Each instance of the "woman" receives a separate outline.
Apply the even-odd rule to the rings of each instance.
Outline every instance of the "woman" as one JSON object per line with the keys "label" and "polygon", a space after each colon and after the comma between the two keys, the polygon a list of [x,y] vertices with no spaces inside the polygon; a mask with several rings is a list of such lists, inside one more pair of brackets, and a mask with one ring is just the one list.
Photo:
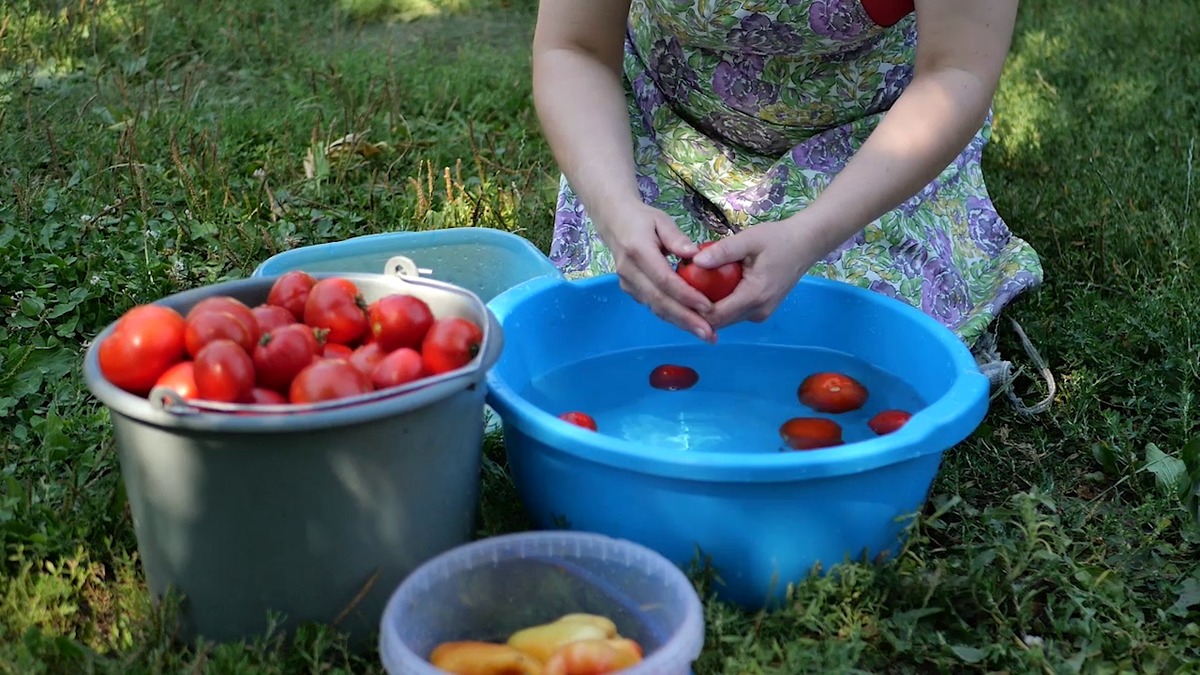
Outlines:
{"label": "woman", "polygon": [[[1039,257],[1027,243],[1012,235],[990,201],[981,173],[981,151],[990,134],[990,106],[1011,40],[1018,0],[916,0],[809,0],[542,0],[534,40],[534,97],[546,137],[563,172],[551,258],[568,275],[618,272],[624,289],[662,318],[712,343],[718,329],[742,320],[764,321],[806,272],[845,281],[899,298],[920,308],[973,345],[1007,302],[1043,279]],[[720,238],[694,260],[704,268],[741,260],[745,276],[733,294],[714,304],[675,275],[665,254],[692,258],[699,242]]]}

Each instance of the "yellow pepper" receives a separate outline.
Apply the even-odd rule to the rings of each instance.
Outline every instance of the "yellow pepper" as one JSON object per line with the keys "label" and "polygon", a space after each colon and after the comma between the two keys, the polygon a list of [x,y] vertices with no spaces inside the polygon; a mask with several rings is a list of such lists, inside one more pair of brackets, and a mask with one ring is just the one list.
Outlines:
{"label": "yellow pepper", "polygon": [[546,662],[542,675],[607,675],[633,666],[641,662],[643,655],[641,647],[635,641],[624,638],[602,640],[586,640],[573,642],[564,646],[553,654]]}
{"label": "yellow pepper", "polygon": [[524,629],[513,634],[508,641],[508,645],[532,656],[540,662],[544,662],[563,646],[581,640],[604,640],[617,637],[616,625],[605,617],[587,614],[576,613],[566,615],[552,622]]}
{"label": "yellow pepper", "polygon": [[444,671],[458,675],[541,675],[542,671],[541,662],[511,646],[477,641],[461,641],[440,644],[432,653],[429,660],[432,665]]}

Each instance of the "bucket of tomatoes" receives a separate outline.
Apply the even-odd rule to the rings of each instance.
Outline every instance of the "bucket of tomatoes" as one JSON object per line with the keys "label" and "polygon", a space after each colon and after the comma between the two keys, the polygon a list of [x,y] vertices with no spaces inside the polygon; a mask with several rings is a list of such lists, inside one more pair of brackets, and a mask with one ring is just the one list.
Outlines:
{"label": "bucket of tomatoes", "polygon": [[463,288],[420,277],[411,261],[394,257],[381,274],[290,273],[228,282],[183,292],[129,310],[101,332],[86,351],[83,374],[91,393],[108,408],[147,585],[157,599],[170,592],[180,596],[180,634],[222,641],[244,639],[267,630],[271,612],[283,613],[283,630],[307,621],[332,623],[367,641],[391,589],[425,560],[472,539],[475,527],[484,423],[485,377],[504,345],[496,319],[477,296]]}

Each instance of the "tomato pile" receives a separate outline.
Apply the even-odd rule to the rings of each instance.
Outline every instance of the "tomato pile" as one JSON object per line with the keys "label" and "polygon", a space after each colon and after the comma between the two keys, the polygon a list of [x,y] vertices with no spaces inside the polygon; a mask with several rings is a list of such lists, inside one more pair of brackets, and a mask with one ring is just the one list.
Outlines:
{"label": "tomato pile", "polygon": [[319,280],[300,270],[281,275],[272,286],[265,303],[252,308],[230,296],[213,296],[200,301],[185,315],[162,305],[142,305],[125,312],[98,348],[100,371],[107,380],[127,392],[146,397],[155,386],[169,387],[185,400],[255,405],[308,404],[351,397],[392,388],[464,367],[477,356],[484,336],[479,325],[461,317],[435,317],[427,304],[415,296],[393,293],[368,304],[352,280],[336,277]]}

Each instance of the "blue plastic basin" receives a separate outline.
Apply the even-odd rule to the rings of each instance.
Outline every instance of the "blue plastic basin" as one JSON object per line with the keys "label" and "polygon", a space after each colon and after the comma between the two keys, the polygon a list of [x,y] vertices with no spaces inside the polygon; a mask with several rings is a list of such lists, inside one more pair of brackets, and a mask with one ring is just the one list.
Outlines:
{"label": "blue plastic basin", "polygon": [[471,227],[412,232],[398,232],[367,235],[341,241],[303,247],[276,254],[259,265],[252,276],[272,276],[299,269],[310,272],[351,273],[380,273],[391,256],[402,255],[410,258],[419,266],[433,271],[427,277],[455,285],[475,293],[486,303],[500,293],[527,280],[541,276],[561,277],[561,273],[533,244],[518,235],[494,229]]}
{"label": "blue plastic basin", "polygon": [[488,373],[489,403],[502,417],[505,443],[517,490],[537,528],[567,527],[630,540],[651,548],[678,565],[687,565],[699,551],[710,557],[723,583],[715,589],[721,598],[749,608],[764,607],[783,597],[788,584],[802,580],[818,562],[824,571],[848,557],[890,558],[902,542],[903,517],[921,509],[939,467],[943,452],[968,437],[982,421],[988,408],[989,385],[966,346],[951,332],[915,308],[886,296],[839,282],[805,277],[769,320],[760,324],[745,322],[721,331],[721,342],[819,347],[843,352],[891,373],[912,387],[927,405],[894,434],[812,452],[700,452],[647,446],[569,425],[522,397],[530,382],[550,371],[594,356],[649,347],[696,344],[696,338],[660,320],[619,289],[615,275],[578,281],[548,278],[529,280],[488,303],[509,337],[499,363]]}

